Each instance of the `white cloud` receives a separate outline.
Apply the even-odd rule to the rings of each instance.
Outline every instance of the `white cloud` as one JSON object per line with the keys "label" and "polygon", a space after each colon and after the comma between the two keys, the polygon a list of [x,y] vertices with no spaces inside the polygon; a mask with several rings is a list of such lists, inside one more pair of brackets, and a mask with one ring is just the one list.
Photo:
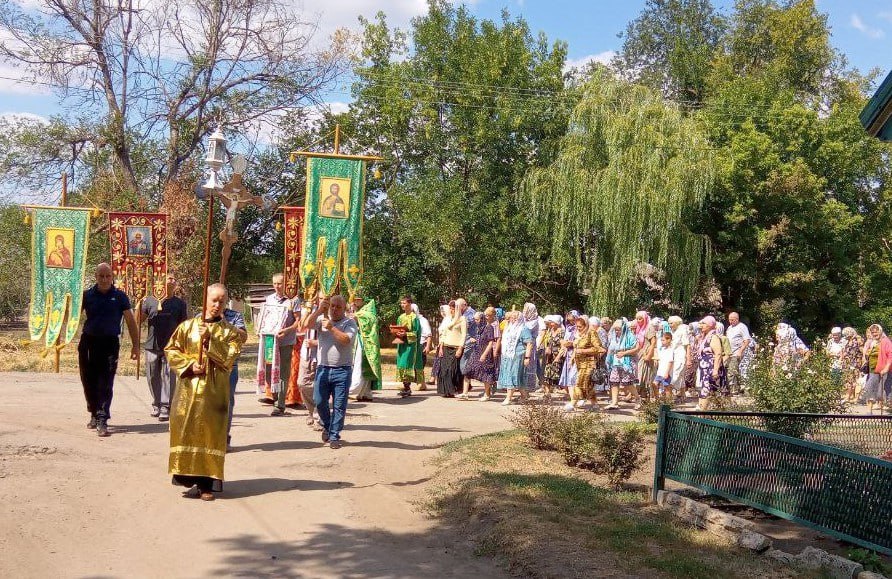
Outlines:
{"label": "white cloud", "polygon": [[358,16],[362,16],[372,20],[378,11],[384,11],[387,16],[388,25],[393,28],[407,28],[412,18],[427,12],[427,0],[392,0],[386,3],[386,9],[379,0],[303,0],[302,5],[302,12],[305,19],[318,22],[319,29],[317,41],[321,39],[325,41],[339,28],[346,28],[357,32],[359,28]]}
{"label": "white cloud", "polygon": [[892,11],[885,11],[878,13],[878,17],[887,21],[892,22]]}
{"label": "white cloud", "polygon": [[0,94],[33,95],[47,95],[51,93],[51,88],[44,84],[36,84],[25,79],[23,71],[19,68],[0,62]]}
{"label": "white cloud", "polygon": [[612,50],[608,50],[597,54],[588,55],[577,59],[568,59],[565,63],[564,72],[568,72],[573,69],[582,70],[588,63],[595,62],[609,66],[612,59],[616,56],[616,52]]}
{"label": "white cloud", "polygon": [[859,14],[853,13],[850,18],[850,25],[868,38],[875,39],[883,38],[885,34],[883,30],[878,28],[872,27],[863,22]]}
{"label": "white cloud", "polygon": [[49,124],[49,118],[37,114],[25,112],[6,111],[4,112],[0,112],[0,119],[9,120],[16,120],[18,119],[32,121],[44,124]]}

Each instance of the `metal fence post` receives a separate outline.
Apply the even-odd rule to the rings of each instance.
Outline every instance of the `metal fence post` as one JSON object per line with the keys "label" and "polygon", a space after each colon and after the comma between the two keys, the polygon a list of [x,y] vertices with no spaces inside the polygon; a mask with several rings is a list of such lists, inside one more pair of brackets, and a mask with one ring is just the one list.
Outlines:
{"label": "metal fence post", "polygon": [[667,414],[670,410],[670,405],[661,405],[658,421],[658,426],[656,442],[656,451],[654,467],[654,478],[652,496],[652,502],[656,503],[658,498],[659,491],[663,490],[665,484],[664,473],[665,434],[667,419]]}

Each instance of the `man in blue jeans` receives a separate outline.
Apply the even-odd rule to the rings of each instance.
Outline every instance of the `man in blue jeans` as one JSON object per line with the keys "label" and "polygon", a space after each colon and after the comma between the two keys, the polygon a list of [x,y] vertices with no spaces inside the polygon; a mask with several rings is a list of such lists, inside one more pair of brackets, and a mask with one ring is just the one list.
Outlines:
{"label": "man in blue jeans", "polygon": [[[318,363],[314,386],[314,401],[323,426],[322,441],[329,444],[332,449],[341,449],[340,434],[344,424],[353,362],[354,341],[358,332],[358,327],[353,319],[346,317],[346,301],[343,296],[335,295],[331,299],[323,298],[318,305],[303,322],[303,329],[316,329],[318,344],[317,357]],[[330,408],[330,398],[332,401],[333,413]]]}

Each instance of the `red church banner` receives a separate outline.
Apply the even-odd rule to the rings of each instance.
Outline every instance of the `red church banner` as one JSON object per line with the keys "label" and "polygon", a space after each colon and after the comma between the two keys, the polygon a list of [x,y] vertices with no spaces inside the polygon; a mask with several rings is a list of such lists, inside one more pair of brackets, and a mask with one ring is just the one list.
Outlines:
{"label": "red church banner", "polygon": [[136,307],[137,303],[148,295],[152,295],[160,301],[166,297],[167,255],[167,214],[154,213],[112,212],[108,213],[111,249],[111,263],[116,285],[128,295]]}
{"label": "red church banner", "polygon": [[284,272],[284,292],[289,297],[293,297],[298,294],[300,286],[300,267],[303,241],[304,207],[281,207],[284,213],[285,225],[284,251],[285,255]]}

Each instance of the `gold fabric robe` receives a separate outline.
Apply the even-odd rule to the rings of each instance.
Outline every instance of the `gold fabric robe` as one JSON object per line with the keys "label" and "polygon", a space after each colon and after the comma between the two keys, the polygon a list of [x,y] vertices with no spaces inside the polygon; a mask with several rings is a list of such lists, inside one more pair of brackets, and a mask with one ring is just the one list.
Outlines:
{"label": "gold fabric robe", "polygon": [[207,373],[196,377],[191,372],[192,364],[197,361],[200,344],[198,318],[192,318],[179,325],[171,337],[165,350],[168,362],[178,377],[170,414],[170,439],[169,472],[174,475],[203,476],[224,481],[224,461],[227,443],[227,429],[230,393],[229,378],[231,369],[240,352],[241,339],[235,327],[224,320],[209,324],[210,340],[204,359]]}

